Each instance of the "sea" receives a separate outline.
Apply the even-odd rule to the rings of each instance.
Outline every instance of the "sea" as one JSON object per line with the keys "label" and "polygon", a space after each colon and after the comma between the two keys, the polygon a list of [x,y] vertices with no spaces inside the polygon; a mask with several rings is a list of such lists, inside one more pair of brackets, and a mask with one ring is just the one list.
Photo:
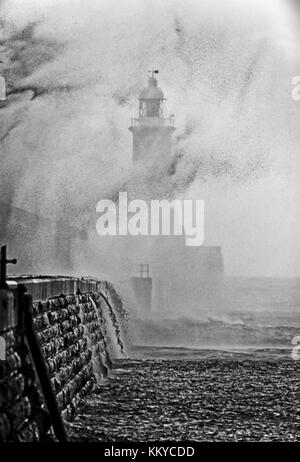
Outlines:
{"label": "sea", "polygon": [[233,357],[259,359],[290,357],[295,349],[294,343],[300,341],[300,310],[300,279],[244,278],[227,278],[223,293],[223,299],[219,297],[215,305],[210,304],[209,308],[199,299],[199,310],[190,312],[188,306],[183,306],[180,313],[166,315],[163,310],[144,317],[136,317],[131,320],[130,330],[132,342],[130,346],[130,354],[138,358],[197,358],[202,359],[216,357]]}

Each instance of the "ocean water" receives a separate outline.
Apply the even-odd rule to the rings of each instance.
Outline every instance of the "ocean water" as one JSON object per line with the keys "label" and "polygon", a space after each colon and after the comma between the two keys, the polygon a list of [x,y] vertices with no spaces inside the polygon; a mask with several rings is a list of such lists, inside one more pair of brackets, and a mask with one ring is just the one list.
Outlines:
{"label": "ocean water", "polygon": [[188,305],[183,307],[181,313],[163,312],[155,312],[150,315],[134,317],[131,321],[131,342],[130,355],[139,358],[178,358],[247,357],[260,358],[289,357],[293,348],[292,342],[293,338],[300,335],[300,279],[272,279],[264,278],[242,279],[228,278],[225,282],[221,296],[208,307],[203,300],[199,299],[199,311],[190,311]]}

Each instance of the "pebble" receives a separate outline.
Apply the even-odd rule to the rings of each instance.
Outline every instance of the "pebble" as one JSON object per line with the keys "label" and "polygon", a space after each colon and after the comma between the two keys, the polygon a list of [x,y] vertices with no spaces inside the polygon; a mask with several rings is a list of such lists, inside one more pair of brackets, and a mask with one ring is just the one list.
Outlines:
{"label": "pebble", "polygon": [[84,400],[78,414],[69,427],[70,440],[78,441],[178,441],[300,441],[300,383],[299,364],[291,360],[257,361],[218,360],[119,360],[115,362],[112,377]]}

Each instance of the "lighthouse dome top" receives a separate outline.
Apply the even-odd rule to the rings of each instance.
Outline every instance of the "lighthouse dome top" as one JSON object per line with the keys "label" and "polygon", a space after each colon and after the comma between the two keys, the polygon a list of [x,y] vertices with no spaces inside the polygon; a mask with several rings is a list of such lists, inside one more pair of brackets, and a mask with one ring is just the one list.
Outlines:
{"label": "lighthouse dome top", "polygon": [[148,80],[148,86],[141,90],[139,97],[139,99],[147,100],[148,99],[154,99],[161,100],[165,99],[164,96],[163,92],[157,85],[157,79],[152,75]]}

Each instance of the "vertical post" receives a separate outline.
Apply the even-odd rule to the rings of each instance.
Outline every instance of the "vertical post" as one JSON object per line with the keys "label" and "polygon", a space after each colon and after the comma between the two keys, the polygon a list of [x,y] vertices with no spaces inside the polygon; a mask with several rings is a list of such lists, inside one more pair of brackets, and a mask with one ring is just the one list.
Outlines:
{"label": "vertical post", "polygon": [[[54,431],[59,442],[66,442],[67,438],[62,418],[57,405],[56,397],[52,389],[46,366],[37,337],[33,327],[32,310],[32,297],[26,293],[26,288],[22,284],[18,284],[17,297],[16,301],[18,310],[17,326],[22,338],[20,346],[24,346],[24,335],[26,338],[27,342],[41,387],[47,408],[50,415]],[[10,311],[13,311],[15,305],[13,293],[9,288],[6,282],[6,266],[8,263],[17,264],[17,259],[7,260],[7,247],[2,245],[1,250],[0,271],[1,269],[0,280],[0,321],[2,321],[1,316],[4,316],[4,327],[11,327],[11,316]],[[3,308],[5,308],[5,314],[3,315]]]}
{"label": "vertical post", "polygon": [[1,288],[6,288],[6,246],[2,246],[1,249],[1,269],[0,280],[0,284]]}
{"label": "vertical post", "polygon": [[16,259],[10,259],[12,260],[7,259],[7,246],[5,245],[1,247],[1,251],[0,268],[1,273],[0,276],[0,288],[3,289],[8,289],[6,282],[7,270],[6,266],[7,266],[8,263],[14,264],[18,263]]}

